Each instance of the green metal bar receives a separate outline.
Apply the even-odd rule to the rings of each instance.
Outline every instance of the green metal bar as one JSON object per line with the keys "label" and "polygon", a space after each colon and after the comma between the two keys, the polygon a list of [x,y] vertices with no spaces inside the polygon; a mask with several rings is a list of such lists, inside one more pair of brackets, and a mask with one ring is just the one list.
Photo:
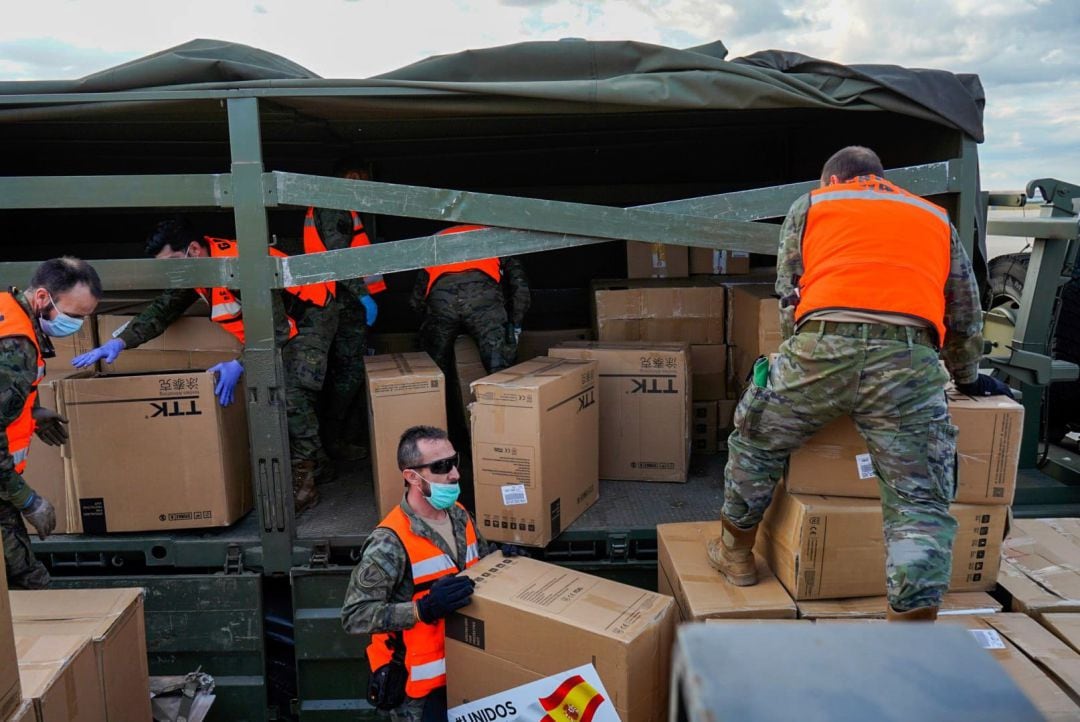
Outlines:
{"label": "green metal bar", "polygon": [[491,194],[274,172],[266,183],[276,187],[276,201],[283,204],[354,210],[384,215],[404,216],[448,222],[469,223],[583,236],[685,245],[705,245],[759,253],[776,253],[779,227],[771,224],[698,218],[635,209],[513,197]]}
{"label": "green metal bar", "polygon": [[263,183],[262,152],[257,100],[247,98],[227,101],[235,197],[234,212],[241,270],[238,285],[244,305],[245,347],[244,364],[255,498],[261,523],[263,565],[265,573],[285,573],[291,567],[294,530],[291,478],[285,418],[284,376],[279,352],[274,345],[273,295],[278,280],[267,261],[268,230]]}
{"label": "green metal bar", "polygon": [[107,103],[122,104],[167,101],[211,101],[216,100],[321,97],[344,97],[447,96],[461,96],[461,92],[421,88],[389,87],[379,87],[372,85],[309,87],[309,80],[304,79],[305,87],[286,87],[287,81],[275,80],[273,87],[215,88],[184,90],[141,90],[110,92],[86,93],[0,95],[0,106],[87,105]]}
{"label": "green metal bar", "polygon": [[1041,217],[1022,219],[1002,219],[988,220],[988,234],[1006,236],[1040,238],[1059,240],[1071,240],[1080,237],[1080,228],[1076,217],[1064,218]]}
{"label": "green metal bar", "polygon": [[232,203],[231,180],[228,175],[213,174],[197,175],[183,175],[58,176],[54,177],[29,176],[0,178],[0,209],[62,208],[185,207],[229,207]]}
{"label": "green metal bar", "polygon": [[967,135],[961,135],[961,151],[958,165],[955,169],[959,194],[956,216],[953,220],[960,239],[969,257],[974,257],[973,251],[977,239],[976,212],[979,190],[979,172],[977,143]]}
{"label": "green metal bar", "polygon": [[[114,260],[93,260],[92,264],[101,277],[105,290],[136,290],[170,288],[190,288],[224,286],[234,286],[239,265],[235,259],[118,259]],[[0,285],[24,287],[41,262],[37,261],[7,262],[0,264]]]}

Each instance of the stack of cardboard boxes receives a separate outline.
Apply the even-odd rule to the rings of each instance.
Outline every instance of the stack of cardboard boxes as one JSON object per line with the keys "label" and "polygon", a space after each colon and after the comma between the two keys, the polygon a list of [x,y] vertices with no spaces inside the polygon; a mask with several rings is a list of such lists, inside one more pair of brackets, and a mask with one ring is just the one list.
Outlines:
{"label": "stack of cardboard boxes", "polygon": [[9,722],[151,722],[149,681],[143,609],[142,589],[92,589],[29,591],[7,590],[5,570],[0,560],[0,679],[0,719]]}
{"label": "stack of cardboard boxes", "polygon": [[690,275],[726,276],[748,274],[750,269],[750,258],[747,252],[630,241],[626,243],[627,275],[629,279],[658,278],[684,278]]}

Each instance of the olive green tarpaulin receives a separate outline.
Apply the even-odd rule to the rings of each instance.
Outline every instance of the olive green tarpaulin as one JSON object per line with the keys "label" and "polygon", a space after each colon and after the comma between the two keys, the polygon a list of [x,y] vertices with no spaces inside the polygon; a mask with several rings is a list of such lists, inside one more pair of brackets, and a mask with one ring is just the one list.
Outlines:
{"label": "olive green tarpaulin", "polygon": [[213,96],[215,92],[250,89],[313,117],[334,117],[346,102],[354,111],[359,106],[376,113],[429,118],[480,113],[486,115],[580,114],[677,110],[759,110],[797,108],[883,110],[931,121],[960,130],[981,143],[984,96],[978,76],[886,65],[840,65],[789,52],[769,50],[730,60],[721,41],[684,50],[631,41],[591,41],[573,40],[530,42],[432,57],[370,79],[324,79],[281,56],[239,44],[210,40],[196,40],[77,80],[0,82],[0,122],[77,116],[87,119],[109,110],[113,103],[86,105],[73,98],[71,103],[33,104],[26,97],[110,92],[110,100],[126,105],[153,100],[171,92],[192,91]]}

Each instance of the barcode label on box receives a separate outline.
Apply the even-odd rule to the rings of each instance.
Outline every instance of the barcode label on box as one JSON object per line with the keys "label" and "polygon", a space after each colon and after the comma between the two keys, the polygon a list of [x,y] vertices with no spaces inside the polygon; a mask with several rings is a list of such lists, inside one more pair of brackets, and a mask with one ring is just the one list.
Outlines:
{"label": "barcode label on box", "polygon": [[867,453],[868,454],[860,454],[855,457],[859,479],[868,479],[876,476],[872,461],[871,455]]}
{"label": "barcode label on box", "polygon": [[505,485],[501,487],[502,499],[505,506],[523,505],[528,503],[525,486],[520,484],[516,485]]}
{"label": "barcode label on box", "polygon": [[1007,649],[1005,645],[997,631],[990,629],[969,629],[968,631],[974,636],[982,648],[987,649]]}
{"label": "barcode label on box", "polygon": [[111,333],[112,338],[118,338],[128,327],[133,319],[132,319],[125,322],[114,331]]}

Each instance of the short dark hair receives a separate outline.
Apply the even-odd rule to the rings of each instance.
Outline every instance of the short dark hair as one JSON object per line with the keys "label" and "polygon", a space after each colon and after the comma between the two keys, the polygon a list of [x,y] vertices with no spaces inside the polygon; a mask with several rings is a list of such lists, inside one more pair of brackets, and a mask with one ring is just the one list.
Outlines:
{"label": "short dark hair", "polygon": [[103,294],[102,284],[99,276],[95,269],[86,261],[70,256],[64,256],[45,261],[35,271],[30,281],[30,289],[44,288],[54,297],[66,292],[79,284],[86,284],[95,299],[100,299]]}
{"label": "short dark hair", "polygon": [[400,471],[411,467],[422,464],[422,454],[418,447],[418,442],[422,440],[434,441],[449,439],[446,431],[437,427],[422,425],[418,425],[409,428],[403,433],[400,439],[397,452],[397,460]]}
{"label": "short dark hair", "polygon": [[841,183],[861,176],[872,175],[882,176],[884,172],[881,161],[874,151],[866,147],[853,145],[843,148],[832,155],[823,166],[821,177],[821,181],[827,184],[832,176],[836,176]]}
{"label": "short dark hair", "polygon": [[154,257],[167,246],[174,252],[184,250],[193,240],[204,246],[208,246],[203,235],[196,232],[188,220],[183,218],[170,218],[157,223],[153,231],[148,235],[145,250],[147,256]]}
{"label": "short dark hair", "polygon": [[370,174],[371,170],[370,165],[366,159],[357,155],[349,155],[343,157],[336,161],[333,167],[332,172],[335,177],[343,177],[349,170],[363,171]]}

